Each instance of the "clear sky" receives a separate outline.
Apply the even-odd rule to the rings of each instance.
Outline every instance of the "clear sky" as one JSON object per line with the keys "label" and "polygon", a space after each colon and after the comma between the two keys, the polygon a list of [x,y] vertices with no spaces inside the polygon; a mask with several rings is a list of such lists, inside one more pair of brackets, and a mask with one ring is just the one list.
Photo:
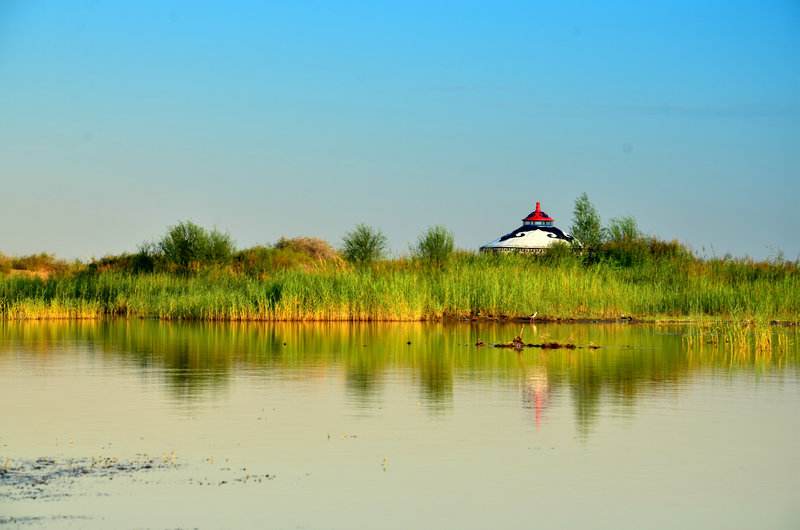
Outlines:
{"label": "clear sky", "polygon": [[362,221],[384,229],[395,252],[403,252],[425,226],[442,223],[454,230],[458,246],[474,248],[516,227],[538,199],[560,227],[569,228],[575,196],[586,190],[604,218],[633,214],[646,232],[687,242],[704,255],[736,254],[767,258],[781,248],[792,260],[800,255],[800,11],[798,1],[706,2],[280,2],[72,1],[0,0],[0,251],[15,254],[46,250],[71,259],[135,249],[140,242],[157,238],[167,226],[185,218],[230,232],[239,245],[274,242],[279,236],[315,235],[338,245],[345,231]]}

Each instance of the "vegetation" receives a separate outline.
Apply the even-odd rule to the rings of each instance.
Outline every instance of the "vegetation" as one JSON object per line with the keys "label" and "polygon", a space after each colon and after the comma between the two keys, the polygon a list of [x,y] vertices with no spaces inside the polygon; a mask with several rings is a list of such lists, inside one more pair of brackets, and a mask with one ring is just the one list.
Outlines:
{"label": "vegetation", "polygon": [[161,258],[172,267],[180,271],[195,269],[203,265],[229,263],[234,252],[234,244],[229,235],[221,233],[215,229],[207,230],[189,221],[185,221],[169,228],[167,233],[151,250],[143,249],[140,253],[150,254],[156,258]]}
{"label": "vegetation", "polygon": [[[137,253],[106,257],[87,263],[66,263],[46,254],[11,259],[0,254],[0,319],[130,317],[171,319],[240,320],[414,320],[519,317],[609,319],[628,317],[647,319],[703,319],[800,321],[800,263],[779,258],[761,263],[747,259],[700,259],[677,241],[668,242],[643,235],[631,217],[612,220],[593,247],[576,250],[557,244],[542,256],[454,251],[453,234],[443,227],[432,227],[420,236],[411,256],[385,260],[386,238],[380,231],[361,224],[346,236],[341,254],[322,240],[311,238],[280,239],[277,243],[236,250],[229,236],[187,222],[171,227],[158,243],[143,245]],[[588,233],[597,235],[594,208],[584,194],[577,200],[575,226],[583,226]]]}
{"label": "vegetation", "polygon": [[383,233],[364,224],[359,224],[343,238],[343,254],[345,259],[351,263],[361,265],[366,265],[385,257],[387,245],[387,240]]}
{"label": "vegetation", "polygon": [[601,244],[603,236],[601,224],[601,219],[596,209],[589,199],[587,193],[583,193],[576,199],[573,213],[574,217],[571,229],[573,236],[577,239],[578,243],[588,249],[595,249]]}
{"label": "vegetation", "polygon": [[413,250],[414,256],[426,263],[430,265],[441,266],[445,264],[451,256],[454,250],[454,234],[442,226],[435,226],[428,229],[420,236],[416,245]]}
{"label": "vegetation", "polygon": [[8,274],[13,273],[37,276],[47,276],[51,274],[63,273],[69,270],[70,266],[67,262],[56,258],[52,254],[42,253],[16,257],[10,257],[0,253],[0,274]]}
{"label": "vegetation", "polygon": [[629,216],[618,218],[612,218],[608,226],[605,231],[605,242],[629,242],[641,239],[642,235],[634,218]]}
{"label": "vegetation", "polygon": [[257,246],[241,250],[234,254],[231,268],[233,272],[245,275],[252,278],[265,278],[272,272],[293,269],[311,269],[328,264],[341,264],[341,258],[331,245],[321,239],[306,237],[298,238],[281,238],[273,247]]}
{"label": "vegetation", "polygon": [[[245,320],[402,320],[540,315],[546,317],[617,318],[623,315],[644,318],[746,318],[800,320],[800,272],[796,263],[763,263],[727,259],[704,261],[671,254],[672,246],[641,244],[639,260],[622,267],[611,259],[589,264],[572,254],[534,259],[518,255],[456,254],[437,273],[416,266],[413,260],[399,259],[356,267],[337,261],[320,262],[312,266],[276,268],[257,274],[242,274],[234,268],[210,268],[190,275],[161,272],[145,274],[110,270],[102,272],[80,271],[46,278],[18,275],[0,276],[0,313],[5,318],[93,318],[107,315],[171,319]],[[256,263],[275,259],[276,250],[249,250],[247,256],[263,251],[273,257]]]}

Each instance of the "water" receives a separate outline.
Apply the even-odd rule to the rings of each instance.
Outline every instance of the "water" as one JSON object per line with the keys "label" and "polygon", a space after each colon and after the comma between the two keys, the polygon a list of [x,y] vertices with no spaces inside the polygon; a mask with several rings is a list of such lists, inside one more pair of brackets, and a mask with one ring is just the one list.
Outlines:
{"label": "water", "polygon": [[0,470],[0,523],[28,528],[534,528],[800,528],[800,413],[800,365],[796,330],[777,330],[769,353],[685,341],[686,328],[624,325],[543,325],[525,328],[524,339],[600,345],[600,349],[514,351],[474,346],[479,338],[488,344],[509,340],[521,330],[518,325],[363,324],[174,324],[140,321],[74,323],[0,323]]}

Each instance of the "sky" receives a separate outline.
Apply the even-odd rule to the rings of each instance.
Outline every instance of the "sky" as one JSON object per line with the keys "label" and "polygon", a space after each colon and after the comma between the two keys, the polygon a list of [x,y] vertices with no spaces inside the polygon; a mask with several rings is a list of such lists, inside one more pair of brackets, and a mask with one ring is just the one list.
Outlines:
{"label": "sky", "polygon": [[49,251],[66,258],[89,258],[136,249],[141,242],[158,239],[169,226],[186,219],[230,233],[239,246],[270,243],[282,236],[318,236],[336,244],[359,221],[383,229],[395,254],[404,253],[426,227],[442,223],[455,232],[457,246],[473,249],[517,227],[538,199],[560,227],[569,229],[575,197],[586,191],[604,220],[631,214],[647,234],[685,242],[704,256],[800,257],[800,3],[795,1],[653,2],[322,2],[74,1],[0,0],[0,253],[15,254]]}

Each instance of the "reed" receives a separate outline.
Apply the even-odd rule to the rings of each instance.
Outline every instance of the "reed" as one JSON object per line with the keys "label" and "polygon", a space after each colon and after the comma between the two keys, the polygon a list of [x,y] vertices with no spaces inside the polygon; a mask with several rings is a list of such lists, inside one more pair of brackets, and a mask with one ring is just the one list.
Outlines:
{"label": "reed", "polygon": [[431,267],[420,261],[401,259],[378,262],[368,267],[351,267],[338,262],[303,268],[279,269],[255,277],[226,268],[211,269],[195,274],[152,273],[138,274],[115,271],[82,271],[45,278],[16,275],[0,275],[0,319],[98,318],[107,316],[191,320],[430,320],[447,318],[526,317],[535,313],[548,318],[617,318],[623,315],[649,319],[717,319],[768,322],[772,320],[800,321],[800,273],[790,268],[744,262],[706,261],[679,262],[655,260],[627,268],[604,262],[587,265],[576,258],[540,259],[518,256],[500,256],[460,253],[442,267]]}

